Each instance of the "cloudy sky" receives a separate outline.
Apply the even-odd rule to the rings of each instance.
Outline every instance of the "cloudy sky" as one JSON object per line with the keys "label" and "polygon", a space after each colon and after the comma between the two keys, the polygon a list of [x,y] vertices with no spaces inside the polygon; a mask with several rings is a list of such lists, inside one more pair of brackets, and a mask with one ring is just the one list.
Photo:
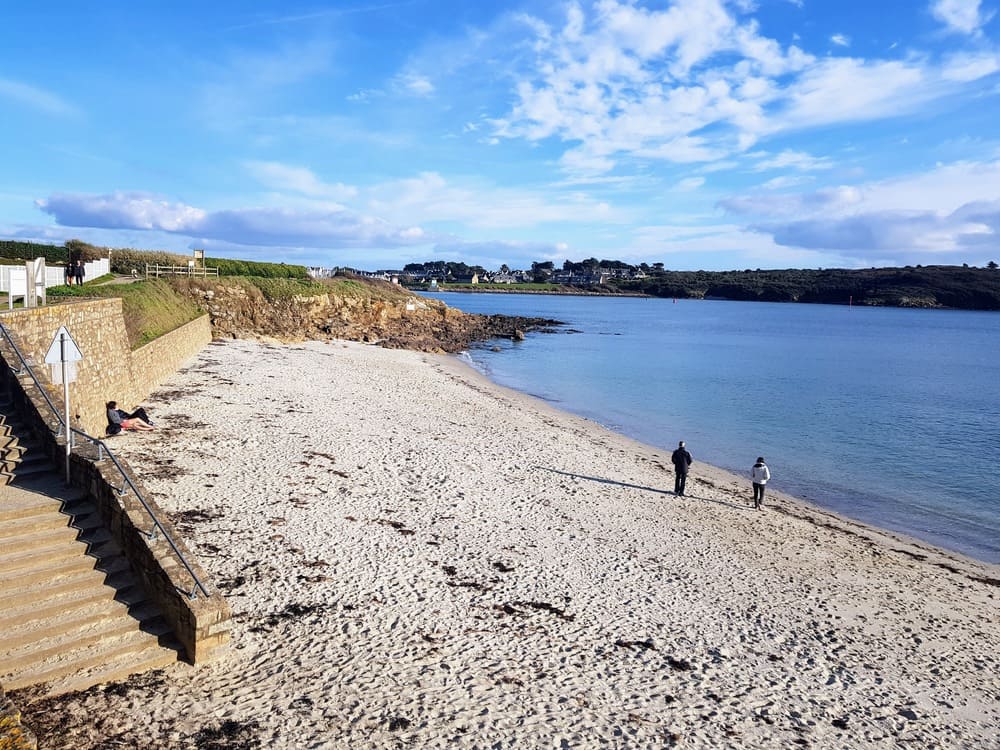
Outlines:
{"label": "cloudy sky", "polygon": [[435,258],[524,268],[534,260],[613,258],[687,270],[1000,262],[1000,0],[586,0],[556,1],[384,0],[136,3],[56,1],[8,4],[0,13],[0,238],[58,241],[76,237],[101,245],[177,250],[204,247],[209,255],[376,269]]}

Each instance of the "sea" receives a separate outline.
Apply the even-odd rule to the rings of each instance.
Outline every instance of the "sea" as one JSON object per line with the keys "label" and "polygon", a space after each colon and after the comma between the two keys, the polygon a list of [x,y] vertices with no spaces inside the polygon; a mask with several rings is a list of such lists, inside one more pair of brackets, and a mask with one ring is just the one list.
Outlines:
{"label": "sea", "polygon": [[531,333],[522,341],[494,340],[461,355],[488,378],[667,452],[684,439],[695,460],[747,475],[757,455],[767,458],[773,487],[855,519],[991,563],[1000,563],[1000,313],[988,312],[649,298],[474,293],[437,293],[428,295],[466,312],[547,317],[565,322],[556,333]]}

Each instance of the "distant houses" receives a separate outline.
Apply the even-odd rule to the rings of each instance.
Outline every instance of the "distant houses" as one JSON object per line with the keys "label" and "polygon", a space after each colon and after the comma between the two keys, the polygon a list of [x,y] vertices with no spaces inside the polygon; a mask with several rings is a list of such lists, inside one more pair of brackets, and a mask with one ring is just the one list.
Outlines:
{"label": "distant houses", "polygon": [[509,269],[505,266],[500,270],[491,272],[478,267],[470,267],[462,263],[446,263],[438,261],[426,264],[409,264],[403,270],[391,269],[368,271],[339,267],[309,267],[308,272],[314,278],[329,278],[345,272],[359,277],[379,279],[406,285],[461,285],[499,284],[508,285],[541,282],[578,287],[605,285],[611,279],[631,280],[647,278],[648,274],[640,268],[616,262],[613,267],[605,267],[591,264],[565,264],[562,269],[551,269],[551,263],[543,270],[537,269],[533,263],[533,270]]}

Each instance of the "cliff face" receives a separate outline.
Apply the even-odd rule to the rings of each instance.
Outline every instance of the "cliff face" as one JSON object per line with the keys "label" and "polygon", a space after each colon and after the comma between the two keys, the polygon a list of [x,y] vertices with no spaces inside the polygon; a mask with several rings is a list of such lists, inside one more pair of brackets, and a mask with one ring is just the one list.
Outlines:
{"label": "cliff face", "polygon": [[248,338],[269,337],[287,341],[333,338],[372,342],[388,348],[403,348],[434,352],[458,352],[474,342],[496,337],[519,338],[525,331],[547,329],[558,321],[504,316],[486,316],[463,313],[438,301],[421,297],[393,285],[356,280],[356,284],[362,293],[352,294],[339,293],[334,286],[326,293],[275,297],[266,295],[262,289],[244,280],[227,279],[194,281],[185,279],[176,282],[175,287],[198,302],[210,315],[214,336],[219,337]]}

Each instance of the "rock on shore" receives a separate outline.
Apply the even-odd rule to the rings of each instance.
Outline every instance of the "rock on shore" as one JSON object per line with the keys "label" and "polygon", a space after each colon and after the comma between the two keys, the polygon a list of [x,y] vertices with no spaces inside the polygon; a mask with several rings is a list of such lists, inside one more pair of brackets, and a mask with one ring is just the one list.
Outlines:
{"label": "rock on shore", "polygon": [[520,340],[528,331],[551,330],[561,322],[554,320],[514,316],[469,314],[449,307],[440,301],[423,297],[388,283],[364,279],[352,280],[364,287],[364,294],[352,295],[338,294],[333,286],[329,293],[312,296],[269,298],[256,286],[229,281],[186,280],[176,285],[177,289],[197,300],[209,312],[215,338],[275,339],[286,342],[335,338],[379,344],[386,348],[452,353],[466,349],[472,343],[499,337]]}

